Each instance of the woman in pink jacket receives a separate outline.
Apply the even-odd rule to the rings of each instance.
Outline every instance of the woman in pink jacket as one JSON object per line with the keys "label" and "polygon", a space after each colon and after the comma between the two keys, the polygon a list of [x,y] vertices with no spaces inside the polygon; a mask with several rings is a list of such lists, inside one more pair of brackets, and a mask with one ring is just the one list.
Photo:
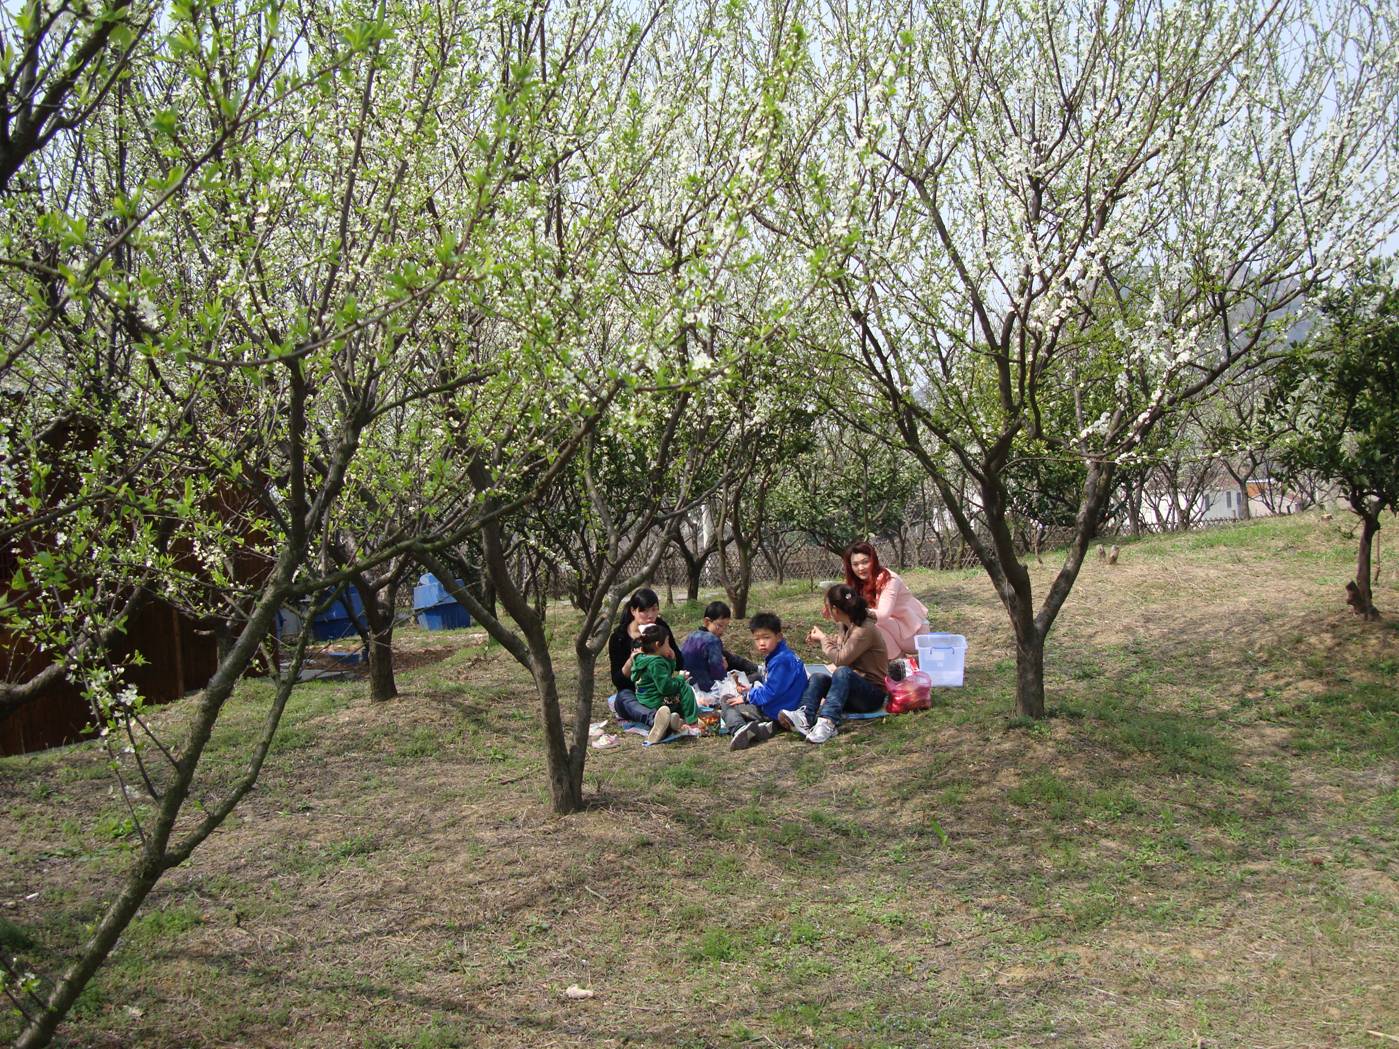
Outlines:
{"label": "woman in pink jacket", "polygon": [[864,597],[884,638],[889,658],[916,654],[914,636],[928,632],[927,608],[914,596],[900,577],[881,565],[876,548],[868,542],[857,542],[848,548],[844,555],[845,582]]}

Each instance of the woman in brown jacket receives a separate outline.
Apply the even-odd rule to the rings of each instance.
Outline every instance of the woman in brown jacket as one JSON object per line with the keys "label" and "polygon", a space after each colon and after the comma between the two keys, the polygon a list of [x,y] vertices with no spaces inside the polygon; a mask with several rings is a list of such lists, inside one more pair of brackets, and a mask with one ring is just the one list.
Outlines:
{"label": "woman in brown jacket", "polygon": [[824,743],[834,735],[846,712],[867,713],[880,709],[887,698],[884,682],[888,661],[884,639],[864,598],[849,585],[839,584],[826,591],[825,616],[839,624],[840,634],[833,636],[813,627],[807,642],[818,643],[832,664],[833,673],[815,672],[811,674],[799,708],[780,713],[779,719],[785,727],[802,735],[811,743]]}

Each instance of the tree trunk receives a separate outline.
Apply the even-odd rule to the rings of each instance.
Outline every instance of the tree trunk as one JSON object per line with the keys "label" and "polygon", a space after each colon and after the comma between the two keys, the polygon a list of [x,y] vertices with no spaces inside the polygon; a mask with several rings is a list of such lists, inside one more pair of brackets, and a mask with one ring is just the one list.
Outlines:
{"label": "tree trunk", "polygon": [[[516,583],[510,572],[511,561],[506,554],[499,521],[492,521],[481,528],[483,569],[492,579],[499,601],[516,626],[523,640],[483,607],[474,594],[464,587],[457,588],[451,568],[436,555],[418,549],[417,559],[440,578],[454,581],[446,584],[448,591],[479,618],[483,627],[531,672],[538,698],[546,764],[554,813],[565,815],[582,809],[582,763],[586,755],[586,720],[581,726],[584,746],[570,752],[562,720],[557,679],[548,646],[548,638],[544,618],[531,604],[527,590]],[[481,467],[471,467],[473,482],[484,491],[490,484]],[[575,724],[575,738],[581,727]]]}
{"label": "tree trunk", "polygon": [[588,733],[595,694],[596,666],[599,652],[590,647],[585,636],[580,636],[576,648],[576,697],[572,742],[569,755],[567,790],[564,794],[564,800],[570,807],[565,810],[560,808],[558,795],[554,800],[555,812],[563,814],[579,811],[584,807],[583,780],[589,743]]}
{"label": "tree trunk", "polygon": [[45,1009],[30,1022],[14,1043],[15,1049],[39,1049],[50,1044],[57,1027],[128,925],[161,876],[162,868],[154,850],[149,848],[140,869],[127,882],[118,898],[108,909],[89,942],[84,957],[65,973],[50,997]]}
{"label": "tree trunk", "polygon": [[[1173,531],[1185,531],[1188,526],[1188,519],[1187,510],[1183,503],[1180,487],[1177,478],[1173,475],[1170,482],[1170,489],[1171,506],[1174,517]],[[1207,502],[1206,513],[1210,507]]]}
{"label": "tree trunk", "polygon": [[576,777],[562,723],[557,679],[546,649],[542,654],[531,638],[531,647],[534,651],[536,665],[532,668],[541,704],[541,719],[543,723],[547,773],[550,786],[552,808],[555,814],[566,815],[581,811],[583,806],[581,761]]}
{"label": "tree trunk", "polygon": [[1141,502],[1144,492],[1144,486],[1133,485],[1129,490],[1127,500],[1131,533],[1135,537],[1140,537],[1143,532],[1143,523]]}
{"label": "tree trunk", "polygon": [[1379,614],[1373,602],[1373,594],[1371,582],[1372,552],[1374,538],[1381,526],[1377,515],[1362,514],[1362,529],[1359,545],[1356,576],[1354,583],[1356,590],[1351,602],[1355,606],[1355,611],[1369,621],[1379,620]]}
{"label": "tree trunk", "polygon": [[[40,1011],[31,1016],[14,1044],[17,1049],[37,1049],[49,1045],[57,1028],[108,955],[168,866],[173,864],[167,850],[176,822],[189,795],[190,785],[221,710],[271,628],[277,612],[285,601],[295,565],[304,557],[304,550],[293,552],[283,551],[276,575],[266,583],[260,599],[226,657],[221,660],[199,700],[172,780],[167,784],[154,817],[147,829],[140,857],[117,896],[107,908],[78,955],[51,990]],[[291,678],[296,678],[298,666],[291,667]]]}
{"label": "tree trunk", "polygon": [[238,626],[235,620],[225,617],[219,617],[215,619],[214,632],[216,647],[216,659],[220,661],[226,658],[231,651],[235,642]]}
{"label": "tree trunk", "polygon": [[752,552],[743,543],[735,542],[734,544],[738,552],[738,570],[736,576],[730,576],[725,567],[724,582],[726,593],[731,603],[733,616],[740,620],[746,618],[749,593],[751,589],[752,567]]}
{"label": "tree trunk", "polygon": [[748,587],[736,583],[725,589],[730,602],[733,617],[743,621],[747,616]]}
{"label": "tree trunk", "polygon": [[[1011,622],[1017,649],[1016,708],[1020,715],[1037,719],[1044,717],[1043,649],[1046,630],[1040,630],[1035,617],[1032,580],[1027,567],[1018,558],[1012,520],[999,474],[993,468],[987,469],[981,492],[985,527],[991,544],[976,546],[978,558],[991,577]],[[964,539],[972,538],[964,533]]]}
{"label": "tree trunk", "polygon": [[371,701],[385,701],[395,698],[398,694],[395,678],[392,640],[393,622],[390,616],[387,627],[381,631],[370,630],[368,644],[369,696]]}
{"label": "tree trunk", "polygon": [[[562,816],[582,809],[581,764],[577,775],[573,774],[570,750],[564,732],[557,678],[548,647],[548,640],[542,616],[528,606],[525,596],[507,585],[507,580],[497,579],[497,590],[507,612],[512,615],[525,638],[528,648],[528,666],[534,679],[539,700],[547,772],[553,811]],[[488,564],[505,565],[504,558],[498,556],[496,537],[489,526],[485,531]]]}
{"label": "tree trunk", "polygon": [[783,550],[781,542],[760,542],[758,548],[760,555],[768,566],[777,585],[782,585],[785,581],[787,553]]}
{"label": "tree trunk", "polygon": [[1045,714],[1044,669],[1044,637],[1032,624],[1026,637],[1017,636],[1016,667],[1016,709],[1021,716],[1042,720]]}
{"label": "tree trunk", "polygon": [[1045,704],[1043,671],[1045,631],[1039,629],[1035,616],[1032,583],[1026,566],[1009,555],[1011,540],[1007,523],[1003,519],[992,523],[991,528],[999,563],[993,577],[1010,620],[1016,643],[1016,710],[1019,715],[1036,719],[1044,718]]}
{"label": "tree trunk", "polygon": [[488,578],[482,578],[479,584],[479,591],[482,604],[493,616],[497,614],[497,593],[493,582]]}
{"label": "tree trunk", "polygon": [[683,542],[679,542],[674,544],[686,566],[686,597],[689,602],[697,602],[704,569],[713,551],[712,546],[699,554],[692,554]]}
{"label": "tree trunk", "polygon": [[1251,520],[1251,515],[1250,500],[1247,481],[1246,479],[1239,482],[1239,491],[1240,503],[1238,517],[1243,520]]}
{"label": "tree trunk", "polygon": [[[527,596],[506,577],[496,581],[497,595],[524,637],[524,643],[510,636],[508,630],[494,617],[481,617],[482,625],[530,670],[538,694],[547,775],[549,780],[552,809],[557,815],[568,815],[582,809],[582,754],[578,754],[576,765],[565,736],[557,679],[542,618],[531,608]],[[487,535],[487,563],[505,572],[506,560],[497,554],[498,544],[494,535]],[[582,727],[586,748],[586,720]],[[474,599],[469,592],[460,596]],[[591,679],[586,687],[591,694]],[[584,684],[580,681],[580,696]]]}
{"label": "tree trunk", "polygon": [[[1022,716],[1037,719],[1045,717],[1044,670],[1044,643],[1081,569],[1111,487],[1113,473],[1111,465],[1091,464],[1086,474],[1073,536],[1064,564],[1052,582],[1037,613],[1035,609],[1032,580],[1026,565],[1016,557],[1012,527],[999,476],[988,468],[982,487],[982,502],[985,526],[992,544],[975,543],[978,558],[991,577],[1011,621],[1016,643],[1016,711]],[[969,520],[963,514],[958,521],[964,540],[971,542],[975,537]]]}
{"label": "tree trunk", "polygon": [[[362,634],[368,661],[369,699],[376,702],[390,700],[398,696],[393,667],[393,636],[397,586],[377,588],[366,577],[355,575],[351,584],[359,594],[367,629]],[[347,598],[345,607],[351,608]]]}

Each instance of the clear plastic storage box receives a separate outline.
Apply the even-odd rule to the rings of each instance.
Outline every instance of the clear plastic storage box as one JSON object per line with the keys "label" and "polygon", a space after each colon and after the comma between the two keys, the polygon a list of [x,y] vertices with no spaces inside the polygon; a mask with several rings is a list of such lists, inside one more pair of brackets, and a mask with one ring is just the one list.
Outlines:
{"label": "clear plastic storage box", "polygon": [[967,642],[963,635],[945,633],[931,633],[915,637],[919,669],[929,676],[934,687],[959,687],[963,685],[965,657]]}

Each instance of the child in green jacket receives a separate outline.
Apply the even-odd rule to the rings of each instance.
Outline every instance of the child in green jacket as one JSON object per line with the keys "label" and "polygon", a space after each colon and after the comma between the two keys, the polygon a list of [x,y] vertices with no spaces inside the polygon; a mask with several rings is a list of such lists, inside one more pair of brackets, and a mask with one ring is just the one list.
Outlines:
{"label": "child in green jacket", "polygon": [[[667,639],[666,630],[655,623],[642,628],[640,637],[641,651],[632,661],[631,678],[635,684],[636,700],[641,706],[655,712],[648,738],[651,743],[658,742],[672,731],[682,734],[698,735],[698,713],[693,689],[684,675],[676,671],[674,663],[660,652]],[[672,712],[678,706],[679,714]]]}

